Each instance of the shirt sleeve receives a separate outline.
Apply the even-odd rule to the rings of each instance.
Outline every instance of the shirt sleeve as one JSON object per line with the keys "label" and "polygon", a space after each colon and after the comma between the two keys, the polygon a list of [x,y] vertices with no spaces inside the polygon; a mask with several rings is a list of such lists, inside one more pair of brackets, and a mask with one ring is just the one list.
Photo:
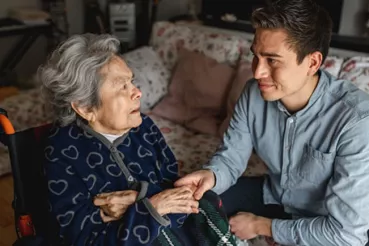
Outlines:
{"label": "shirt sleeve", "polygon": [[349,246],[354,245],[363,245],[368,241],[369,217],[369,194],[368,190],[369,178],[369,118],[367,117],[352,126],[341,135],[337,150],[334,167],[334,173],[328,185],[325,205],[329,212],[328,216],[324,216],[312,218],[305,218],[294,220],[282,220],[276,219],[272,221],[272,231],[274,240],[278,243],[285,245],[320,245],[324,246],[345,245]]}
{"label": "shirt sleeve", "polygon": [[204,166],[205,169],[209,169],[214,172],[216,179],[216,183],[212,190],[220,195],[222,193],[235,183],[245,170],[253,148],[249,127],[248,118],[248,96],[247,94],[248,90],[246,86],[235,107],[234,113],[231,120],[228,128],[223,137],[222,143],[217,151],[210,161],[209,164]]}
{"label": "shirt sleeve", "polygon": [[66,162],[59,156],[47,156],[50,162],[46,163],[45,168],[48,183],[50,207],[52,213],[56,218],[60,226],[60,236],[68,243],[75,245],[144,245],[151,244],[154,239],[159,235],[161,229],[169,226],[171,221],[160,216],[155,216],[155,210],[151,205],[147,198],[142,199],[129,207],[122,219],[108,223],[102,221],[98,207],[94,206],[91,195],[86,184],[82,179],[89,179],[81,174],[77,173],[70,164]]}

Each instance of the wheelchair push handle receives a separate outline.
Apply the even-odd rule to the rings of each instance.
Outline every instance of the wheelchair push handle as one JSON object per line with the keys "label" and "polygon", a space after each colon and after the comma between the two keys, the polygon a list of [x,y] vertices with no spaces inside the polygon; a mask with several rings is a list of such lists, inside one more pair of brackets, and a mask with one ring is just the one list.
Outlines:
{"label": "wheelchair push handle", "polygon": [[0,131],[1,133],[4,132],[9,135],[12,134],[16,133],[15,132],[14,128],[7,116],[7,115],[6,111],[0,108],[0,127],[1,125]]}

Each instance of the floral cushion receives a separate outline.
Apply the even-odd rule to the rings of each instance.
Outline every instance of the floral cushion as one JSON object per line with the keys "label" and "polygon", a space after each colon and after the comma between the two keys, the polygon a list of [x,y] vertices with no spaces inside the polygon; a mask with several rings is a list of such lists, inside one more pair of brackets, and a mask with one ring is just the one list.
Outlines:
{"label": "floral cushion", "polygon": [[351,81],[360,89],[368,93],[369,93],[369,57],[352,57],[344,62],[342,69],[340,73],[339,78]]}
{"label": "floral cushion", "polygon": [[164,63],[171,71],[174,67],[178,57],[178,50],[183,47],[189,50],[199,52],[207,56],[212,58],[221,63],[228,63],[235,66],[240,57],[241,53],[246,57],[250,54],[249,50],[251,42],[241,37],[217,32],[210,29],[203,28],[200,26],[189,26],[164,22],[156,22],[153,28],[152,36],[150,42],[154,49],[158,52]]}
{"label": "floral cushion", "polygon": [[328,72],[332,75],[336,77],[338,77],[343,63],[344,62],[344,58],[335,56],[327,56],[326,60],[325,61],[322,65],[321,68]]}
{"label": "floral cushion", "polygon": [[178,25],[168,22],[156,22],[153,27],[151,40],[150,44],[153,48],[159,55],[163,61],[164,65],[171,71],[174,67],[178,57],[178,51],[181,47],[190,48],[191,33],[191,29],[186,26]]}
{"label": "floral cushion", "polygon": [[168,85],[170,77],[170,73],[168,69],[163,64],[162,60],[156,52],[150,47],[145,46],[124,54],[122,55],[123,59],[127,62],[128,66],[132,69],[135,77],[134,84],[142,91],[141,106],[141,111],[145,112],[151,109],[167,92]]}

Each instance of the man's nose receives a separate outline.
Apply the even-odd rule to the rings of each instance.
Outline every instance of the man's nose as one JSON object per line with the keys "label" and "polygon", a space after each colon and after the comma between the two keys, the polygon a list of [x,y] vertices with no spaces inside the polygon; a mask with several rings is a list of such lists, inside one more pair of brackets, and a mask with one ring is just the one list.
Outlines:
{"label": "man's nose", "polygon": [[260,79],[265,78],[269,76],[269,69],[267,65],[260,61],[256,61],[254,65],[254,78],[256,79]]}

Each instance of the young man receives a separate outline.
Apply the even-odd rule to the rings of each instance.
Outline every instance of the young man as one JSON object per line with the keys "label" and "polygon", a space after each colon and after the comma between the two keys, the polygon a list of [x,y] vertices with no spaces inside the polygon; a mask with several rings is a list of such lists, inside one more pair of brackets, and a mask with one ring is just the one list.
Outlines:
{"label": "young man", "polygon": [[[328,54],[332,23],[329,14],[311,0],[274,0],[267,7],[255,10],[251,18],[256,31],[251,50],[254,54],[253,65],[254,80],[249,81],[235,108],[235,113],[223,140],[223,144],[205,168],[184,177],[176,182],[176,186],[193,184],[197,186],[195,196],[198,200],[206,190],[212,189],[222,196],[225,207],[230,215],[231,230],[242,239],[249,239],[259,235],[271,237],[278,243],[285,245],[335,245],[363,245],[368,241],[369,217],[369,96],[347,81],[338,80],[319,68]],[[240,177],[245,169],[253,148],[268,166],[268,176],[255,178]]]}

